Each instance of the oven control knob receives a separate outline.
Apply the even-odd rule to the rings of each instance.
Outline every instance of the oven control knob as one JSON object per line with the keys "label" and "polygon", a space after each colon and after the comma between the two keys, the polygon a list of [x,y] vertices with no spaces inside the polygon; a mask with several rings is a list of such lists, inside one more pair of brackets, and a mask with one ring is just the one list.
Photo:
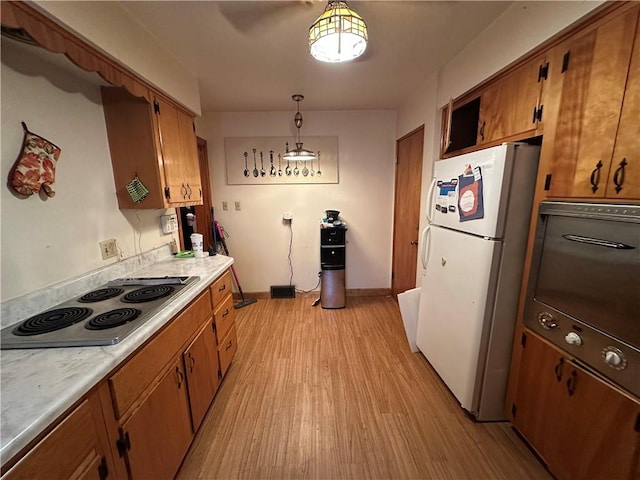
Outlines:
{"label": "oven control knob", "polygon": [[570,332],[565,336],[565,340],[568,344],[578,346],[582,345],[582,338],[575,332]]}
{"label": "oven control knob", "polygon": [[622,352],[618,349],[614,347],[610,346],[602,350],[602,355],[605,362],[607,364],[612,368],[619,370],[626,369],[627,361]]}
{"label": "oven control knob", "polygon": [[548,312],[540,312],[537,317],[539,322],[542,326],[543,328],[548,329],[552,329],[557,327],[558,326],[552,314]]}

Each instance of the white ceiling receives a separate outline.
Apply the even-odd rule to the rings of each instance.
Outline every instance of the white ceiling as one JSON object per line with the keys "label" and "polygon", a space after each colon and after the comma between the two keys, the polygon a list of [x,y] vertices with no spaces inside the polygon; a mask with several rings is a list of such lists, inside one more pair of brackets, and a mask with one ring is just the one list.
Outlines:
{"label": "white ceiling", "polygon": [[290,96],[296,92],[306,95],[300,110],[394,109],[419,85],[456,55],[513,2],[491,1],[350,1],[349,6],[361,14],[368,25],[369,44],[365,55],[347,64],[324,64],[313,59],[308,52],[307,36],[309,27],[325,8],[327,1],[321,0],[272,1],[124,1],[118,3],[189,70],[198,76],[203,111],[286,111],[296,107]]}

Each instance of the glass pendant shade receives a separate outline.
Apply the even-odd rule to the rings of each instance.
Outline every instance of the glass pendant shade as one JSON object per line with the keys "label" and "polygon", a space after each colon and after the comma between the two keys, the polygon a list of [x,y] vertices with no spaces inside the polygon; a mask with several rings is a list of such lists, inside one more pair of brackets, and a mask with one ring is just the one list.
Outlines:
{"label": "glass pendant shade", "polygon": [[293,161],[312,161],[316,159],[315,154],[311,151],[304,149],[303,144],[300,140],[300,131],[303,121],[303,117],[299,110],[299,102],[304,99],[304,96],[300,94],[295,94],[291,97],[297,104],[297,111],[294,118],[294,122],[297,129],[297,135],[296,148],[292,150],[288,150],[288,144],[287,149],[283,157],[284,160]]}
{"label": "glass pendant shade", "polygon": [[366,50],[368,38],[366,23],[358,13],[348,7],[345,1],[330,1],[323,13],[312,25],[309,30],[309,46],[311,55],[317,60],[325,62],[336,63],[350,61],[362,55]]}

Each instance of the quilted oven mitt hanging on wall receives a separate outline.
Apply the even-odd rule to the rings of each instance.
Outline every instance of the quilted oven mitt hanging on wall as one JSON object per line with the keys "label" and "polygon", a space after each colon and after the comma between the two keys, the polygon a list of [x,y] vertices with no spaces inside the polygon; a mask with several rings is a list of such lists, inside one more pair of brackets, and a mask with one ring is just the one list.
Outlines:
{"label": "quilted oven mitt hanging on wall", "polygon": [[8,182],[10,187],[22,195],[29,196],[42,190],[49,197],[55,197],[54,185],[56,165],[61,152],[60,148],[47,140],[29,131],[26,124],[22,122],[24,133],[23,143],[21,152],[10,172]]}

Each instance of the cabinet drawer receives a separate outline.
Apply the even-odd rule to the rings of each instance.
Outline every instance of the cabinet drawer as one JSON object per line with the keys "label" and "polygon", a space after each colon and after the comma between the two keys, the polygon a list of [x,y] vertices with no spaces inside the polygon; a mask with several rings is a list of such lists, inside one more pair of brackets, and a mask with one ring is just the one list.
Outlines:
{"label": "cabinet drawer", "polygon": [[231,274],[228,269],[224,274],[213,283],[210,288],[212,296],[212,303],[214,311],[223,301],[224,297],[232,292],[232,285]]}
{"label": "cabinet drawer", "polygon": [[233,298],[230,294],[219,307],[214,311],[214,320],[216,327],[216,338],[219,345],[226,336],[230,329],[234,325],[235,313],[233,302]]}
{"label": "cabinet drawer", "polygon": [[117,416],[120,418],[132,405],[135,401],[186,343],[196,332],[202,324],[211,314],[210,292],[206,290],[198,297],[181,313],[174,319],[140,351],[109,379],[110,386]]}
{"label": "cabinet drawer", "polygon": [[222,343],[219,344],[218,349],[220,368],[223,377],[224,376],[237,350],[237,340],[235,324],[234,326],[233,324],[228,334],[225,338]]}
{"label": "cabinet drawer", "polygon": [[[96,429],[88,400],[85,400],[72,412],[11,469],[1,478],[14,480],[40,478],[44,475],[48,478],[70,478],[84,465],[84,470],[93,465],[98,466],[101,456],[99,450]],[[97,474],[97,470],[91,473]]]}

